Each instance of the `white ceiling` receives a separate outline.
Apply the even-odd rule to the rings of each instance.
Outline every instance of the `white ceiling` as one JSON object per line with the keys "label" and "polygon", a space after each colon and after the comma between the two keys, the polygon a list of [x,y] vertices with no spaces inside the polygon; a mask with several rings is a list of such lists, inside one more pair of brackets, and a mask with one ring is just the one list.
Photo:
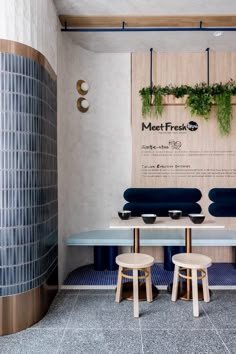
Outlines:
{"label": "white ceiling", "polygon": [[[232,51],[236,52],[236,31],[226,32],[220,37],[214,37],[212,32],[183,32],[177,31],[175,32],[82,32],[70,32],[69,35],[75,43],[88,50],[99,52],[134,52],[147,51],[152,47],[155,51],[164,52],[178,51],[185,52],[200,52],[209,47],[211,51]],[[110,15],[178,15],[236,15],[236,0],[54,0],[58,15],[90,16],[97,15],[109,16]]]}

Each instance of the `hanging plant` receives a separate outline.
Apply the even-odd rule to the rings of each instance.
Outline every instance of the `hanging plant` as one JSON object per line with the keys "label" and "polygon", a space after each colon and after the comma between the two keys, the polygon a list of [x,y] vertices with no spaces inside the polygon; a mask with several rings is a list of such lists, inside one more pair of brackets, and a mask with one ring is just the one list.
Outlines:
{"label": "hanging plant", "polygon": [[139,91],[140,94],[142,99],[142,115],[144,118],[148,116],[146,115],[151,115],[151,103],[152,91],[150,87],[146,88],[144,88]]}
{"label": "hanging plant", "polygon": [[156,117],[161,116],[163,111],[162,96],[161,88],[159,87],[154,87],[153,92],[154,100],[153,98],[154,112]]}
{"label": "hanging plant", "polygon": [[210,115],[211,110],[214,100],[211,94],[211,92],[210,88],[207,84],[203,83],[200,84],[195,86],[192,90],[190,87],[187,91],[188,97],[186,101],[185,107],[190,109],[190,112],[193,117],[195,115],[203,117],[206,120],[208,120]]}
{"label": "hanging plant", "polygon": [[231,129],[232,109],[231,101],[231,97],[236,94],[236,89],[235,82],[231,79],[230,81],[223,85],[222,83],[212,85],[212,94],[214,95],[214,99],[216,103],[216,115],[218,122],[220,133],[222,136],[227,135],[229,135]]}
{"label": "hanging plant", "polygon": [[231,97],[236,94],[236,83],[232,79],[225,84],[218,84],[208,85],[204,83],[197,84],[193,87],[185,85],[177,86],[167,86],[163,87],[154,85],[152,89],[150,87],[142,88],[139,92],[142,98],[142,114],[144,118],[147,114],[151,115],[152,111],[150,107],[154,106],[154,115],[157,117],[162,115],[163,111],[163,106],[162,97],[168,95],[172,95],[177,98],[188,96],[185,105],[185,107],[189,109],[192,116],[198,115],[208,121],[213,104],[216,103],[216,116],[218,121],[220,133],[222,135],[229,135],[231,127],[232,111]]}
{"label": "hanging plant", "polygon": [[[174,87],[170,86],[169,88],[169,92],[171,92],[168,94],[171,94],[177,98],[181,98],[190,93],[191,88],[189,86],[185,85],[180,85],[182,86],[172,86]],[[166,91],[168,91],[167,88]]]}
{"label": "hanging plant", "polygon": [[216,106],[216,114],[219,126],[219,129],[222,136],[225,135],[229,135],[231,128],[232,111],[231,98],[232,94],[229,92],[224,92],[215,96]]}

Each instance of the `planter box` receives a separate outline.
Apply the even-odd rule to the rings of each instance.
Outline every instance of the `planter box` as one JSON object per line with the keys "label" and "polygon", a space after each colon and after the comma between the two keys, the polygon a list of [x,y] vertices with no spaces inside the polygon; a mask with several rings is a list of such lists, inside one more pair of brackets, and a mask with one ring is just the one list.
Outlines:
{"label": "planter box", "polygon": [[[187,97],[187,95],[181,98],[176,98],[175,96],[171,95],[166,95],[168,96],[163,96],[162,99],[163,105],[174,105],[172,106],[179,105],[185,105]],[[232,96],[231,101],[232,105],[236,105],[236,96]]]}
{"label": "planter box", "polygon": [[162,99],[163,105],[185,105],[187,97],[187,95],[183,96],[185,97],[179,98],[174,97],[176,96],[170,95],[166,95],[168,96],[163,96]]}

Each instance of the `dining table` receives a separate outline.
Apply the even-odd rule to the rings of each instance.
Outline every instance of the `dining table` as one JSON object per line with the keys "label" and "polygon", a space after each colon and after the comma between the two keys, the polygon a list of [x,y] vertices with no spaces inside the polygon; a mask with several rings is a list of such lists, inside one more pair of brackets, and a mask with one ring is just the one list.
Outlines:
{"label": "dining table", "polygon": [[[133,253],[140,253],[140,230],[171,230],[169,229],[177,230],[182,229],[185,233],[185,253],[192,253],[192,230],[205,230],[224,229],[225,226],[216,222],[215,218],[211,217],[207,218],[200,224],[195,224],[191,221],[189,217],[186,217],[181,217],[178,219],[173,219],[169,217],[157,217],[155,222],[152,224],[148,224],[144,223],[142,217],[131,217],[127,220],[122,220],[118,217],[112,217],[110,224],[110,229],[115,229],[119,230],[126,229],[132,229],[133,233]],[[192,300],[192,292],[191,279],[187,279],[181,282],[181,286],[179,287],[179,291],[178,298],[185,300]],[[123,298],[132,300],[132,287],[129,283],[124,288]],[[144,300],[146,299],[145,288],[141,282],[140,286],[139,299]],[[158,294],[158,290],[156,286],[153,286],[153,297],[156,297]],[[202,296],[200,290],[199,292],[199,300]],[[190,276],[190,270],[187,270],[187,275]]]}

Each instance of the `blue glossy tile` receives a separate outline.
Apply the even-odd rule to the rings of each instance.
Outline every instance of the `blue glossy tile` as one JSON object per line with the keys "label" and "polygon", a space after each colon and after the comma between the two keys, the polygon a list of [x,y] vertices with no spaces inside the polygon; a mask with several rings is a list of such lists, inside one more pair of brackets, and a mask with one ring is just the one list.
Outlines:
{"label": "blue glossy tile", "polygon": [[[0,116],[1,141],[0,146],[0,159],[1,181],[0,190],[4,190],[0,204],[0,226],[5,228],[1,233],[0,246],[6,248],[1,250],[1,264],[7,266],[2,271],[1,279],[3,286],[0,292],[8,295],[27,290],[42,283],[48,275],[52,266],[57,258],[57,218],[52,217],[57,214],[57,192],[49,187],[57,185],[57,176],[55,172],[56,164],[56,128],[51,129],[51,120],[56,121],[56,111],[52,111],[50,107],[55,103],[56,92],[51,93],[51,87],[56,88],[55,84],[42,66],[30,59],[15,55],[1,53],[1,94],[0,101],[1,109],[5,110]],[[32,262],[41,257],[31,268],[27,263]],[[9,271],[9,265],[14,266],[14,271]],[[55,158],[51,157],[54,150]],[[31,246],[23,245],[30,242]],[[51,139],[55,140],[54,147]]]}

